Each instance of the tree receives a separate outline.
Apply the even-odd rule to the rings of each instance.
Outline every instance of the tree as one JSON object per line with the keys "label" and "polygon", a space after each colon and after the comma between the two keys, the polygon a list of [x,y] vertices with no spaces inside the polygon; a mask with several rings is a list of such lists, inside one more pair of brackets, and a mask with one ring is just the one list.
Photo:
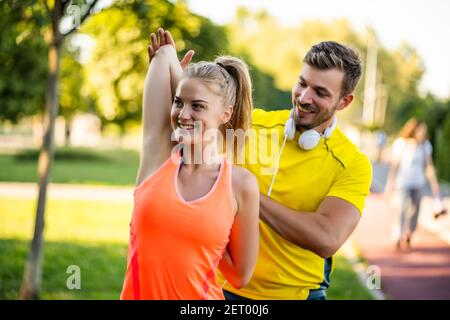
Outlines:
{"label": "tree", "polygon": [[429,94],[422,101],[419,112],[417,112],[417,116],[426,122],[428,129],[429,138],[433,147],[433,158],[439,178],[450,181],[450,167],[448,164],[450,161],[450,145],[448,142],[450,139],[450,99],[446,101],[441,101]]}
{"label": "tree", "polygon": [[42,112],[44,101],[47,75],[46,60],[47,48],[44,39],[40,36],[39,19],[35,20],[31,19],[32,16],[36,17],[37,13],[33,12],[34,8],[24,1],[0,1],[0,116],[0,122],[9,121],[16,123],[23,117]]}
{"label": "tree", "polygon": [[438,173],[439,177],[446,180],[450,182],[450,168],[449,164],[450,160],[450,146],[448,142],[450,138],[450,99],[447,104],[446,114],[441,128],[437,130],[436,135],[435,160]]}
{"label": "tree", "polygon": [[[46,193],[51,171],[51,167],[54,154],[54,133],[55,119],[58,112],[59,102],[58,91],[60,67],[60,60],[63,43],[65,38],[76,30],[79,25],[88,17],[98,0],[92,0],[87,3],[81,1],[74,5],[70,1],[56,0],[50,3],[46,0],[42,1],[29,1],[29,5],[36,9],[31,19],[40,22],[39,26],[48,47],[48,80],[46,94],[46,109],[44,117],[44,135],[43,142],[38,162],[39,187],[34,234],[31,244],[30,251],[26,262],[23,282],[20,295],[22,299],[39,299],[39,294],[42,269],[44,217],[45,217]],[[61,24],[64,19],[70,19],[76,23],[66,31],[61,31]],[[12,1],[13,5],[19,1]]]}
{"label": "tree", "polygon": [[378,59],[379,63],[379,68],[383,75],[383,79],[389,91],[389,101],[385,127],[389,133],[396,132],[410,116],[419,116],[415,112],[420,112],[420,108],[423,108],[423,100],[418,91],[418,85],[424,73],[424,69],[423,62],[416,50],[406,43],[402,43],[397,49],[391,51],[381,48]]}

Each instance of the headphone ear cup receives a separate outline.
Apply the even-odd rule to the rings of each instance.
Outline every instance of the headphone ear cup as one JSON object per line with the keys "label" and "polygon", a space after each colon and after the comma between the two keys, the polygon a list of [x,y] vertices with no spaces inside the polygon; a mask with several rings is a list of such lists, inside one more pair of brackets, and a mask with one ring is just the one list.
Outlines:
{"label": "headphone ear cup", "polygon": [[334,117],[331,125],[332,126],[327,127],[324,132],[323,136],[328,139],[329,138],[330,138],[333,132],[337,125],[336,117],[335,119]]}
{"label": "headphone ear cup", "polygon": [[321,138],[320,134],[316,131],[312,129],[304,132],[300,135],[298,142],[299,147],[305,150],[310,150],[317,146]]}
{"label": "headphone ear cup", "polygon": [[293,140],[295,135],[296,128],[295,127],[295,121],[291,118],[293,117],[289,117],[285,124],[285,128],[284,133],[285,137],[289,140]]}

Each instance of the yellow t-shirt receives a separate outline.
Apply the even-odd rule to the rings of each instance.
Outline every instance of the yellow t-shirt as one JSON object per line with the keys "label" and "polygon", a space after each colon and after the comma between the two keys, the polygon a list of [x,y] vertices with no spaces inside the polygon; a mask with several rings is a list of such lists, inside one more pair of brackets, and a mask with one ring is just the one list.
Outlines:
{"label": "yellow t-shirt", "polygon": [[[287,141],[280,158],[278,172],[272,189],[271,198],[294,210],[302,212],[315,212],[324,198],[328,196],[339,197],[353,204],[361,213],[365,205],[365,199],[369,192],[372,175],[371,163],[345,135],[337,127],[329,139],[321,139],[320,144],[310,151],[301,150],[297,143],[299,135],[298,131],[293,141]],[[253,276],[248,285],[238,290],[227,283],[223,289],[251,299],[307,299],[310,290],[328,287],[330,274],[334,266],[331,258],[325,259],[286,240],[265,223],[260,220],[260,244],[258,261]],[[261,193],[267,194],[272,178],[276,161],[284,139],[284,125],[290,114],[289,110],[274,111],[268,112],[257,108],[253,113],[252,128],[255,135],[250,135],[245,148],[245,167],[257,177]]]}

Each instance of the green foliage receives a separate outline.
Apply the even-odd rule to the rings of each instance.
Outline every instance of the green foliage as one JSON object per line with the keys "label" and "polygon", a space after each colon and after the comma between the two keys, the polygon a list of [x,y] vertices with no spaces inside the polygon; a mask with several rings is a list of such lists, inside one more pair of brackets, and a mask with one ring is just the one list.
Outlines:
{"label": "green foliage", "polygon": [[[47,53],[48,49],[43,36],[48,31],[49,17],[42,1],[10,1],[0,1],[0,67],[2,71],[0,75],[0,121],[8,120],[15,123],[23,117],[40,113],[44,109],[48,72]],[[93,102],[81,91],[84,81],[82,65],[77,61],[78,52],[68,50],[66,45],[61,60],[60,88],[60,112],[68,121],[77,112],[93,109]],[[69,19],[69,13],[65,19]]]}
{"label": "green foliage", "polygon": [[429,140],[433,146],[433,159],[436,169],[438,177],[443,180],[450,181],[450,168],[448,165],[450,161],[450,100],[445,101],[441,101],[429,94],[425,98],[412,96],[405,100],[399,107],[399,111],[393,121],[396,129],[396,134],[400,129],[410,118],[414,117],[423,120],[427,124]]}
{"label": "green foliage", "polygon": [[450,181],[450,168],[448,164],[450,163],[450,99],[446,102],[442,102],[429,95],[423,101],[421,112],[416,112],[420,115],[418,117],[424,120],[427,124],[429,137],[434,149],[433,152],[433,158],[436,168],[438,177],[447,181]]}
{"label": "green foliage", "polygon": [[270,75],[262,71],[256,67],[249,64],[250,71],[252,79],[253,88],[254,92],[253,91],[254,108],[262,108],[266,110],[273,110],[288,109],[292,106],[291,99],[291,92],[279,89],[275,84],[274,78]]}
{"label": "green foliage", "polygon": [[450,165],[449,167],[450,160],[450,119],[450,105],[448,104],[447,114],[443,121],[441,129],[437,132],[436,143],[435,160],[437,169],[438,176],[446,181],[450,181]]}
{"label": "green foliage", "polygon": [[39,24],[44,19],[32,1],[0,1],[0,117],[0,122],[7,120],[15,123],[23,117],[36,114],[43,110],[47,78],[47,47],[40,33]]}
{"label": "green foliage", "polygon": [[[85,76],[82,64],[79,61],[80,48],[74,48],[67,44],[64,48],[61,60],[61,68],[59,93],[60,97],[59,101],[60,105],[59,113],[69,122],[70,122],[74,115],[81,112],[91,111],[95,112],[95,102],[91,96],[89,96],[84,87],[85,80]],[[71,39],[67,39],[66,43],[70,44]]]}
{"label": "green foliage", "polygon": [[379,52],[378,59],[382,77],[382,81],[386,84],[388,91],[388,104],[385,127],[388,132],[396,132],[409,117],[420,115],[423,102],[418,92],[418,85],[424,72],[423,63],[416,50],[404,42],[398,49],[390,52],[382,48]]}

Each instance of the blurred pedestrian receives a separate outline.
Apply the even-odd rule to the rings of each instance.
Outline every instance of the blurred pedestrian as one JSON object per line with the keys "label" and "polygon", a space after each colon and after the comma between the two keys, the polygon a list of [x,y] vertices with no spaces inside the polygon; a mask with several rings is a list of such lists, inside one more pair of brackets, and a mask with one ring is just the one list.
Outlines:
{"label": "blurred pedestrian", "polygon": [[380,129],[375,132],[376,143],[377,147],[377,160],[376,158],[377,163],[380,163],[382,161],[383,151],[387,141],[387,136],[384,130]]}
{"label": "blurred pedestrian", "polygon": [[401,248],[403,244],[410,248],[412,237],[417,227],[420,209],[420,205],[427,178],[430,184],[435,206],[435,208],[440,206],[440,213],[445,210],[443,207],[438,184],[432,159],[432,145],[427,139],[427,127],[425,123],[419,120],[412,118],[406,122],[400,133],[400,137],[394,141],[391,162],[391,166],[385,190],[385,198],[390,199],[395,189],[400,200],[398,213],[398,225],[395,225],[395,244],[397,249]]}

